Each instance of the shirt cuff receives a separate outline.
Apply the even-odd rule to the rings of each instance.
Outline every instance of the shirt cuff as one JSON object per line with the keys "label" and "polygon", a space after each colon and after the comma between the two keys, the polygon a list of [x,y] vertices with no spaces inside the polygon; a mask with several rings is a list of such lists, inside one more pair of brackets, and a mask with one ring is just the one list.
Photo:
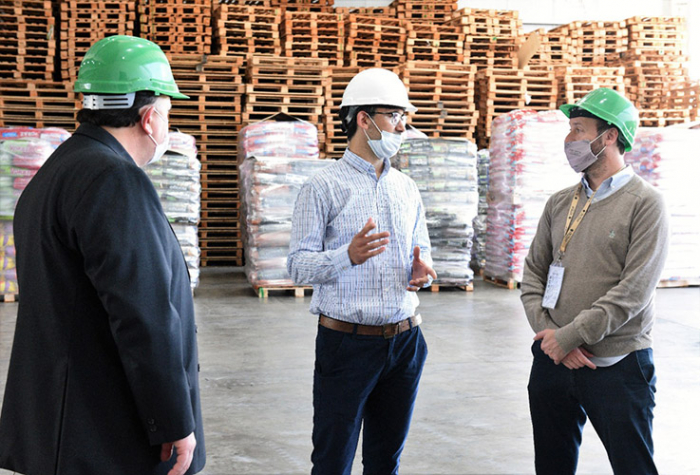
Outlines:
{"label": "shirt cuff", "polygon": [[352,267],[352,263],[348,253],[349,243],[335,250],[331,251],[331,262],[336,271],[337,274],[340,275]]}

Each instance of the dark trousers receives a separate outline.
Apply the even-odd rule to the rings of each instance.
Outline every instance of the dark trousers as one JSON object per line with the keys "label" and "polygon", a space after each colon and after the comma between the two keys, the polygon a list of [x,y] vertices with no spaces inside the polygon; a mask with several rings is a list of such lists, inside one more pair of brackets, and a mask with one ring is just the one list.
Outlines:
{"label": "dark trousers", "polygon": [[649,475],[658,473],[653,460],[652,426],[656,377],[652,349],[640,350],[632,353],[613,366],[590,369],[585,367],[577,370],[568,370],[563,364],[557,365],[542,351],[538,340],[531,349],[534,357],[528,388],[535,447],[535,467],[538,475],[566,475],[575,473],[584,424],[589,417],[606,450],[615,475]]}
{"label": "dark trousers", "polygon": [[312,475],[350,475],[358,441],[360,428],[364,421],[363,438],[363,458],[364,474],[379,475],[397,474],[401,455],[408,432],[421,374],[427,354],[427,345],[418,326],[388,339],[379,336],[364,336],[336,331],[319,326],[316,342],[316,356],[313,395],[314,411]]}

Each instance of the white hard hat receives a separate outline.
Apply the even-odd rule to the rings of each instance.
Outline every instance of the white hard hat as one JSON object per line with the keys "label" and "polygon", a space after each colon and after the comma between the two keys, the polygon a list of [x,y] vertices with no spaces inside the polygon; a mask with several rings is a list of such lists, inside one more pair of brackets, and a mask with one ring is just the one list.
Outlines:
{"label": "white hard hat", "polygon": [[378,68],[371,68],[362,71],[353,77],[344,92],[340,108],[371,105],[380,105],[400,107],[410,112],[417,111],[416,107],[410,103],[405,85],[397,75],[389,70]]}

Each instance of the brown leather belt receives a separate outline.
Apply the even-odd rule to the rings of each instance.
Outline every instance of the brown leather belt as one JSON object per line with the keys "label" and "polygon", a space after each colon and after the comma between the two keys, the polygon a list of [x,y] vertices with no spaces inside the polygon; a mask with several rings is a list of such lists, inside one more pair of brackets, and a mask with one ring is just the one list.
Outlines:
{"label": "brown leather belt", "polygon": [[382,336],[386,339],[390,339],[399,334],[421,324],[422,320],[420,313],[397,323],[375,326],[355,324],[334,319],[324,315],[320,315],[319,320],[319,325],[332,330],[348,333],[354,333],[359,335],[372,336]]}

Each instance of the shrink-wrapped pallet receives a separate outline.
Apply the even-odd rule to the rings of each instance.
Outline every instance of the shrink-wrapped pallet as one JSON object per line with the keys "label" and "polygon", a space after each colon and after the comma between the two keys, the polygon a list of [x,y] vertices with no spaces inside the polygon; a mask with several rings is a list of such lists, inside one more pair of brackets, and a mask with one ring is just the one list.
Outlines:
{"label": "shrink-wrapped pallet", "polygon": [[694,191],[697,187],[697,179],[700,175],[700,162],[692,152],[700,137],[700,130],[672,128],[640,128],[637,133],[632,151],[625,154],[625,161],[633,166],[636,173],[658,189],[663,195],[670,217],[670,227],[671,231],[669,251],[665,267],[661,275],[662,285],[700,285],[700,211],[694,198]]}
{"label": "shrink-wrapped pallet", "polygon": [[67,131],[59,128],[36,129],[27,127],[0,128],[0,287],[0,294],[18,294],[15,260],[15,253],[12,223],[15,208],[20,195],[34,175],[59,145],[71,136]]}
{"label": "shrink-wrapped pallet", "polygon": [[485,278],[509,282],[518,282],[522,280],[523,264],[536,231],[539,220],[548,199],[552,194],[566,187],[576,184],[581,178],[570,168],[564,152],[564,141],[569,129],[568,119],[558,110],[539,112],[528,110],[517,110],[494,119],[490,150],[489,183],[489,201],[487,219],[486,259],[484,271]]}
{"label": "shrink-wrapped pallet", "polygon": [[424,207],[431,245],[431,253],[434,268],[439,277],[434,284],[467,285],[473,281],[473,272],[470,266],[473,235],[472,223],[477,214],[478,200],[477,150],[475,144],[466,140],[424,139],[411,139],[404,142],[398,156],[401,170],[415,181],[420,191]]}
{"label": "shrink-wrapped pallet", "polygon": [[253,286],[264,287],[293,286],[293,282],[288,274],[286,265],[290,242],[293,210],[296,198],[303,184],[312,176],[333,162],[323,160],[300,158],[270,157],[257,157],[253,156],[245,160],[240,166],[241,188],[243,196],[243,212],[245,228],[244,240],[245,246],[245,269],[248,280]]}
{"label": "shrink-wrapped pallet", "polygon": [[486,255],[486,230],[488,214],[488,201],[489,169],[490,157],[488,149],[478,150],[477,157],[478,189],[479,195],[479,199],[477,215],[473,220],[474,236],[472,250],[472,259],[471,263],[472,269],[480,271],[485,267]]}
{"label": "shrink-wrapped pallet", "polygon": [[145,166],[144,170],[151,180],[159,197],[164,211],[175,232],[186,260],[191,282],[192,289],[198,286],[199,277],[200,250],[197,237],[197,226],[200,215],[200,198],[201,194],[200,173],[201,164],[197,158],[197,150],[195,138],[189,135],[177,132],[171,132],[169,136],[169,148],[162,158]]}

